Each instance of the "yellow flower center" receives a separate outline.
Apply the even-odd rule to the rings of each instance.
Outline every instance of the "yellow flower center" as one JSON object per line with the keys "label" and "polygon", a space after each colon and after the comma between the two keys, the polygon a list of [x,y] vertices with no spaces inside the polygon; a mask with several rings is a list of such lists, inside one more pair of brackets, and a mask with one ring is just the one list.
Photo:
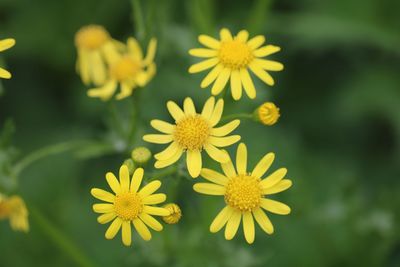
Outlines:
{"label": "yellow flower center", "polygon": [[119,81],[122,81],[127,79],[132,78],[137,74],[140,69],[140,65],[138,63],[128,56],[126,56],[121,58],[121,59],[111,66],[110,71],[110,76]]}
{"label": "yellow flower center", "polygon": [[260,179],[251,176],[245,175],[240,175],[230,179],[226,187],[225,197],[225,201],[228,205],[241,211],[251,211],[258,207],[259,207],[262,195],[262,190],[260,184]]}
{"label": "yellow flower center", "polygon": [[76,33],[75,38],[75,43],[77,47],[82,48],[93,50],[99,48],[109,40],[109,35],[105,29],[101,26],[95,25],[90,25],[82,28]]}
{"label": "yellow flower center", "polygon": [[208,122],[199,115],[197,113],[195,116],[191,115],[184,118],[179,121],[176,126],[174,134],[175,139],[178,144],[185,149],[192,150],[201,150],[205,144],[210,134],[210,126]]}
{"label": "yellow flower center", "polygon": [[118,195],[117,195],[114,202],[114,207],[115,211],[118,216],[119,217],[125,220],[132,220],[138,217],[138,215],[142,212],[143,208],[143,205],[142,200],[138,194],[134,193],[123,193]]}
{"label": "yellow flower center", "polygon": [[234,40],[230,41],[222,42],[219,53],[219,58],[222,64],[226,67],[233,69],[238,69],[246,67],[253,59],[253,55],[251,50],[246,43],[244,43],[238,40]]}

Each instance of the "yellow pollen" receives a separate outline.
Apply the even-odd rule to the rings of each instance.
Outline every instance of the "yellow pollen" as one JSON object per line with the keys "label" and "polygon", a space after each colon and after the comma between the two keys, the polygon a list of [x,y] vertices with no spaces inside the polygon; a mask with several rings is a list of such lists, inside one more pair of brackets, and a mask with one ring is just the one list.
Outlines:
{"label": "yellow pollen", "polygon": [[191,115],[187,116],[179,121],[177,123],[174,134],[175,139],[178,144],[185,149],[190,150],[201,150],[206,143],[208,138],[210,134],[210,126],[208,122],[199,115],[197,114],[195,115]]}
{"label": "yellow pollen", "polygon": [[110,67],[110,76],[119,81],[122,81],[127,79],[132,78],[137,74],[140,69],[140,67],[138,63],[128,56],[125,56],[118,61]]}
{"label": "yellow pollen", "polygon": [[242,42],[238,40],[234,40],[230,41],[222,42],[219,53],[219,58],[222,64],[226,67],[233,69],[238,69],[242,68],[247,67],[250,62],[252,61],[253,57],[252,51],[250,49],[247,44]]}
{"label": "yellow pollen", "polygon": [[225,201],[228,205],[241,211],[251,211],[258,207],[259,207],[262,195],[262,190],[260,184],[260,179],[251,176],[245,175],[240,175],[230,179],[230,180],[226,187]]}
{"label": "yellow pollen", "polygon": [[132,220],[138,217],[138,215],[142,212],[143,208],[143,205],[142,200],[138,194],[134,193],[123,193],[118,195],[117,195],[114,202],[114,208],[117,215],[124,220]]}
{"label": "yellow pollen", "polygon": [[95,25],[90,25],[82,28],[76,33],[75,38],[75,43],[77,47],[82,48],[93,50],[99,48],[109,40],[109,35],[105,29],[101,26]]}

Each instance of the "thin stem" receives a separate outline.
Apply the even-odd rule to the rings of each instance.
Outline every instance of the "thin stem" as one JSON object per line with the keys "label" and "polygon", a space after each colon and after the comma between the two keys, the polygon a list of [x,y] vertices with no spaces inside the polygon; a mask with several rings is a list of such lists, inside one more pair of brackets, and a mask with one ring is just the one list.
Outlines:
{"label": "thin stem", "polygon": [[177,173],[178,169],[179,168],[175,165],[171,166],[171,167],[164,170],[150,175],[153,181],[154,180],[159,179]]}
{"label": "thin stem", "polygon": [[253,114],[244,113],[240,113],[238,114],[233,114],[227,115],[223,117],[222,116],[221,122],[224,121],[235,119],[254,119]]}
{"label": "thin stem", "polygon": [[132,8],[132,13],[134,25],[134,28],[136,32],[137,37],[140,41],[144,41],[146,37],[146,33],[144,20],[142,7],[140,1],[141,0],[131,0]]}
{"label": "thin stem", "polygon": [[95,265],[91,261],[87,256],[83,254],[82,249],[77,247],[70,239],[68,239],[66,235],[53,224],[37,209],[33,207],[29,207],[30,213],[32,219],[48,238],[52,240],[56,246],[66,254],[79,266],[86,267],[90,267]]}

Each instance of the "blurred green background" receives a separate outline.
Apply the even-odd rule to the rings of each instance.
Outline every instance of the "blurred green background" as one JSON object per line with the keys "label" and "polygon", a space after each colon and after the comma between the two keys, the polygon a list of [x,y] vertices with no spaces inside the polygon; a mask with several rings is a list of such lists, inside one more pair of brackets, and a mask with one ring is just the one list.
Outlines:
{"label": "blurred green background", "polygon": [[[145,29],[135,33],[137,25],[130,1],[66,0],[0,0],[0,38],[13,37],[18,41],[16,46],[1,54],[2,64],[14,74],[12,80],[1,80],[0,124],[3,129],[8,117],[13,119],[16,129],[10,146],[4,129],[0,149],[1,187],[21,195],[25,199],[30,210],[31,231],[27,234],[12,232],[7,222],[0,221],[0,266],[199,266],[203,267],[302,266],[400,266],[400,231],[399,227],[400,193],[400,33],[399,0],[339,0],[335,1],[291,0],[216,1],[210,0],[150,0],[140,1]],[[74,34],[83,25],[93,23],[104,25],[114,38],[124,41],[134,33],[145,43],[153,35],[159,40],[156,58],[158,73],[148,87],[137,92],[140,123],[135,144],[142,144],[141,135],[150,131],[149,120],[153,118],[169,119],[164,103],[171,99],[181,103],[186,96],[194,97],[199,109],[210,94],[210,90],[200,90],[199,85],[204,74],[190,75],[186,70],[195,60],[187,54],[188,49],[199,46],[196,36],[203,32],[215,36],[221,27],[227,27],[235,33],[244,28],[249,30],[251,35],[265,34],[268,42],[283,47],[273,58],[285,64],[285,71],[273,74],[276,84],[272,89],[255,79],[258,96],[255,102],[244,97],[238,102],[227,102],[225,114],[239,111],[250,112],[264,101],[274,101],[281,109],[281,118],[277,125],[268,127],[244,120],[237,131],[248,146],[251,167],[267,152],[274,151],[278,156],[272,168],[287,167],[295,186],[275,197],[293,207],[290,216],[270,215],[276,230],[270,237],[257,228],[255,243],[250,246],[245,243],[241,228],[234,241],[224,241],[223,232],[212,234],[208,231],[209,224],[223,205],[223,199],[195,194],[191,188],[193,181],[179,177],[164,177],[162,191],[171,193],[170,201],[180,203],[184,216],[178,225],[166,226],[163,232],[154,234],[150,242],[141,241],[135,232],[132,247],[127,248],[122,245],[119,234],[112,242],[104,239],[105,226],[98,224],[90,206],[96,201],[88,194],[92,187],[107,188],[104,176],[107,171],[116,171],[132,149],[115,123],[113,113],[123,121],[123,131],[129,128],[131,99],[106,103],[86,97],[86,89],[75,72]],[[53,144],[68,142],[77,139],[73,151],[47,157],[35,162],[20,173],[18,187],[8,183],[12,165],[31,152]],[[159,152],[161,146],[151,146],[152,152]],[[150,164],[145,171],[150,174],[153,170]]]}

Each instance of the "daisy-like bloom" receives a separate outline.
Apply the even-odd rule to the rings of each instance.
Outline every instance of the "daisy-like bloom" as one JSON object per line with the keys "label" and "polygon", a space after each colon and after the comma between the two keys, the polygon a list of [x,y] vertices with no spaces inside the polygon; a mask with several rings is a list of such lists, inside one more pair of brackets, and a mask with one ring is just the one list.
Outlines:
{"label": "daisy-like bloom", "polygon": [[78,53],[78,57],[76,66],[79,73],[84,84],[87,85],[91,84],[100,85],[104,84],[107,78],[107,58],[112,57],[116,54],[120,45],[117,41],[113,40],[107,31],[102,26],[96,25],[89,25],[81,28],[75,35],[75,44]]}
{"label": "daisy-like bloom", "polygon": [[210,97],[206,102],[201,113],[197,113],[193,102],[191,98],[184,99],[183,111],[178,105],[172,101],[167,102],[167,107],[169,112],[175,121],[175,125],[159,120],[151,120],[152,127],[164,134],[149,134],[142,137],[145,141],[158,144],[166,144],[171,143],[165,150],[155,155],[156,160],[155,165],[156,168],[163,168],[173,164],[178,161],[182,154],[186,151],[186,161],[189,174],[194,178],[199,176],[202,166],[202,158],[201,153],[203,149],[207,152],[210,157],[218,162],[226,162],[230,158],[218,147],[224,147],[232,145],[240,140],[240,136],[236,135],[226,136],[239,126],[240,120],[234,120],[220,127],[215,127],[220,120],[223,112],[224,102],[221,98],[215,103],[214,97]]}
{"label": "daisy-like bloom", "polygon": [[87,92],[90,97],[98,97],[105,101],[110,99],[116,91],[119,83],[121,88],[120,93],[116,94],[116,99],[120,100],[131,95],[133,91],[137,86],[142,87],[146,85],[153,77],[156,71],[156,66],[154,62],[154,59],[156,51],[157,42],[154,38],[150,40],[147,51],[147,55],[143,58],[143,53],[136,39],[130,37],[127,42],[127,50],[122,54],[114,54],[108,58],[109,64],[109,77],[105,84],[100,87],[91,89]]}
{"label": "daisy-like bloom", "polygon": [[206,35],[200,35],[198,39],[200,43],[208,48],[200,48],[192,49],[188,52],[194,56],[207,59],[199,63],[192,65],[189,69],[189,73],[197,73],[212,68],[206,77],[201,82],[201,88],[205,88],[213,83],[211,91],[213,95],[217,95],[221,93],[229,79],[232,96],[235,100],[239,100],[242,95],[242,87],[250,99],[256,98],[256,90],[248,70],[249,69],[259,78],[264,82],[270,86],[274,85],[274,80],[267,71],[280,71],[284,68],[281,63],[274,61],[263,59],[262,58],[280,51],[280,47],[272,45],[261,46],[266,42],[264,36],[258,35],[248,41],[249,33],[243,29],[234,38],[228,29],[223,28],[220,32],[220,41]]}
{"label": "daisy-like bloom", "polygon": [[258,119],[262,124],[270,126],[275,124],[278,120],[280,116],[279,108],[273,103],[271,102],[264,102],[256,111],[257,117]]}
{"label": "daisy-like bloom", "polygon": [[264,210],[277,214],[284,215],[289,214],[291,210],[288,206],[280,202],[266,198],[266,196],[278,193],[287,189],[292,185],[291,180],[283,179],[287,172],[287,168],[281,168],[271,174],[265,178],[262,178],[271,165],[274,159],[274,153],[268,153],[262,158],[251,172],[247,172],[247,148],[242,142],[238,147],[236,157],[236,170],[231,160],[226,163],[221,164],[224,175],[223,174],[207,168],[203,168],[200,175],[212,183],[196,183],[193,187],[196,192],[209,195],[213,195],[224,196],[226,205],[215,218],[210,227],[211,233],[216,233],[226,225],[225,230],[225,238],[230,241],[235,235],[239,227],[241,221],[243,221],[243,228],[246,241],[250,244],[254,242],[255,236],[255,232],[254,219],[266,233],[272,234],[274,230],[273,225],[265,213]]}
{"label": "daisy-like bloom", "polygon": [[[1,52],[10,48],[14,46],[15,44],[15,39],[10,38],[6,38],[8,39],[0,40],[0,52]],[[0,78],[10,79],[12,75],[11,74],[11,73],[6,70],[2,68],[0,68]]]}
{"label": "daisy-like bloom", "polygon": [[164,227],[151,215],[162,216],[167,216],[171,213],[167,209],[151,205],[159,204],[165,201],[166,195],[161,193],[153,194],[161,186],[161,182],[156,180],[149,183],[139,190],[145,171],[141,168],[136,169],[130,182],[128,166],[122,165],[119,171],[119,182],[114,174],[110,172],[106,174],[106,179],[113,193],[108,192],[104,190],[96,188],[91,189],[91,193],[94,197],[108,203],[96,204],[93,205],[93,210],[98,213],[102,213],[97,220],[100,224],[105,224],[112,221],[105,234],[106,239],[113,239],[122,227],[122,241],[125,246],[131,246],[131,224],[133,224],[139,235],[146,241],[150,240],[152,236],[148,227],[156,231],[161,231]]}
{"label": "daisy-like bloom", "polygon": [[28,212],[25,203],[21,197],[15,195],[10,197],[6,197],[0,196],[0,220],[9,218],[11,228],[15,231],[29,232]]}
{"label": "daisy-like bloom", "polygon": [[169,203],[163,206],[163,207],[169,210],[170,214],[170,215],[162,217],[163,221],[168,224],[174,224],[178,223],[182,216],[182,212],[180,208],[177,204],[173,203]]}

